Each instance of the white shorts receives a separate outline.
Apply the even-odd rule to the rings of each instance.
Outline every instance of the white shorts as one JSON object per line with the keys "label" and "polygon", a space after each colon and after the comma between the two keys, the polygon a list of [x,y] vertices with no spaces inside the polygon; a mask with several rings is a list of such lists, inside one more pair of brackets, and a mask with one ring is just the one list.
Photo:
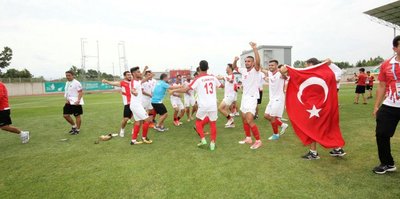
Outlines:
{"label": "white shorts", "polygon": [[267,106],[266,107],[265,114],[269,114],[270,116],[277,117],[281,118],[283,114],[285,105],[285,100],[283,99],[273,99],[275,100],[270,100]]}
{"label": "white shorts", "polygon": [[237,92],[235,92],[234,97],[234,102],[238,101],[237,100]]}
{"label": "white shorts", "polygon": [[223,100],[223,102],[226,104],[224,105],[230,106],[235,100],[236,102],[235,98],[236,97],[232,95],[230,96],[225,96]]}
{"label": "white shorts", "polygon": [[184,106],[187,107],[194,106],[196,102],[194,97],[192,96],[184,95]]}
{"label": "white shorts", "polygon": [[240,111],[243,113],[247,113],[249,112],[255,115],[257,104],[257,99],[256,97],[246,96],[242,96],[241,106],[240,107]]}
{"label": "white shorts", "polygon": [[131,102],[130,106],[131,112],[132,110],[133,117],[135,121],[139,121],[147,119],[149,117],[146,111],[142,105],[143,104],[132,104]]}
{"label": "white shorts", "polygon": [[218,117],[218,111],[207,111],[201,110],[199,109],[196,114],[196,118],[201,119],[199,120],[204,120],[205,117],[208,116],[211,122],[212,121],[216,121]]}
{"label": "white shorts", "polygon": [[180,110],[183,110],[184,108],[184,106],[181,99],[179,98],[175,98],[171,97],[171,102],[172,106],[174,109],[177,108]]}
{"label": "white shorts", "polygon": [[142,98],[142,104],[144,109],[147,110],[152,110],[153,108],[151,104],[151,98],[143,97]]}

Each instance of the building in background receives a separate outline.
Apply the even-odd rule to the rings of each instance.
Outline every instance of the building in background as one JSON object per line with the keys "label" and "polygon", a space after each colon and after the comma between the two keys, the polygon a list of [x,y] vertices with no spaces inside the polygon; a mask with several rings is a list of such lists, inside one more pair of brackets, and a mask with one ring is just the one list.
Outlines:
{"label": "building in background", "polygon": [[[257,47],[260,55],[260,62],[263,67],[267,67],[268,66],[268,62],[273,59],[278,60],[279,64],[284,64],[291,65],[291,52],[292,46],[285,46],[265,45],[261,45]],[[240,56],[240,62],[242,67],[244,67],[244,61],[247,56],[254,56],[253,50],[246,50],[245,52],[244,50]]]}

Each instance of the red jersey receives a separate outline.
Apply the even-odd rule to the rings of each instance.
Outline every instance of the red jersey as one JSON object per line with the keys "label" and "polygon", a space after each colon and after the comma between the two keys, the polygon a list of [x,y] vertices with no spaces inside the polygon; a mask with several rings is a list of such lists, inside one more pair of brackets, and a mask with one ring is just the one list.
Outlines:
{"label": "red jersey", "polygon": [[395,57],[392,58],[383,62],[380,68],[380,72],[378,76],[378,80],[381,82],[385,82],[386,84],[386,92],[385,99],[382,103],[388,106],[400,108],[400,97],[397,93],[396,88],[396,82],[400,80],[400,67],[399,62],[395,60]]}
{"label": "red jersey", "polygon": [[121,88],[121,92],[124,106],[125,105],[129,105],[130,103],[131,97],[130,86],[130,82],[125,80],[123,80],[120,82]]}
{"label": "red jersey", "polygon": [[8,95],[7,88],[5,86],[1,81],[0,84],[0,111],[6,110],[10,109],[8,101]]}
{"label": "red jersey", "polygon": [[360,73],[358,76],[358,78],[357,85],[361,86],[365,86],[366,85],[367,75],[364,73]]}
{"label": "red jersey", "polygon": [[368,85],[372,86],[374,81],[374,76],[372,75],[368,77],[368,82],[367,80],[368,84]]}

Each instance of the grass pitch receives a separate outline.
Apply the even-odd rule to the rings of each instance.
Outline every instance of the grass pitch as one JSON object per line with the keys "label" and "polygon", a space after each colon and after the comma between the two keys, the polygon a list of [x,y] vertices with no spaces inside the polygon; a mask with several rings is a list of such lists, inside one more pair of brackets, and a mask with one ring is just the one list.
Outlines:
{"label": "grass pitch", "polygon": [[[262,118],[257,120],[264,144],[259,150],[250,150],[248,145],[239,145],[237,142],[244,137],[240,117],[235,119],[236,129],[224,129],[225,118],[220,115],[217,125],[218,131],[216,152],[196,147],[199,138],[192,128],[194,122],[186,123],[186,116],[181,127],[173,127],[171,118],[172,112],[168,96],[164,102],[170,114],[166,124],[170,131],[161,134],[150,129],[149,136],[154,142],[150,145],[130,146],[130,124],[127,128],[124,138],[116,137],[109,141],[93,144],[98,136],[112,132],[118,133],[122,114],[121,97],[119,93],[106,93],[86,94],[81,134],[75,137],[68,134],[70,127],[62,116],[63,95],[48,96],[12,97],[10,101],[14,125],[31,132],[30,144],[21,144],[18,136],[4,132],[0,133],[0,198],[399,198],[400,173],[396,172],[381,176],[372,173],[371,169],[378,164],[378,160],[375,139],[375,121],[372,114],[374,99],[369,101],[369,105],[353,105],[354,85],[341,87],[339,96],[341,129],[346,142],[345,150],[349,154],[342,158],[333,158],[329,156],[329,150],[318,147],[321,160],[309,161],[299,158],[309,150],[303,146],[290,127],[279,141],[267,141],[272,131],[268,122]],[[395,160],[400,160],[399,151],[399,138],[397,134],[392,140],[392,150]],[[268,99],[266,91],[260,111],[263,114]],[[222,101],[222,90],[218,97]]]}

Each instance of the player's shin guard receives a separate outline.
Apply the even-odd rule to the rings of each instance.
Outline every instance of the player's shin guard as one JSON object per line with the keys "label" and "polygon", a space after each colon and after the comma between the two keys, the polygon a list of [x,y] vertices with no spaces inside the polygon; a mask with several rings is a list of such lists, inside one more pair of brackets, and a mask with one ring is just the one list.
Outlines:
{"label": "player's shin guard", "polygon": [[150,123],[146,121],[143,123],[142,130],[142,137],[145,137],[146,139],[147,136]]}
{"label": "player's shin guard", "polygon": [[217,130],[216,125],[216,121],[211,121],[210,124],[210,129],[211,133],[210,138],[211,142],[215,142],[214,143],[216,142]]}
{"label": "player's shin guard", "polygon": [[244,123],[243,126],[246,137],[251,137],[250,126],[248,123]]}
{"label": "player's shin guard", "polygon": [[132,140],[136,140],[139,132],[140,130],[140,125],[134,125],[133,131],[132,134]]}
{"label": "player's shin guard", "polygon": [[251,129],[253,133],[253,135],[257,141],[260,140],[260,135],[257,125],[253,125],[255,126],[251,127]]}
{"label": "player's shin guard", "polygon": [[204,138],[203,125],[203,121],[198,119],[196,121],[196,129],[200,137],[200,138]]}

